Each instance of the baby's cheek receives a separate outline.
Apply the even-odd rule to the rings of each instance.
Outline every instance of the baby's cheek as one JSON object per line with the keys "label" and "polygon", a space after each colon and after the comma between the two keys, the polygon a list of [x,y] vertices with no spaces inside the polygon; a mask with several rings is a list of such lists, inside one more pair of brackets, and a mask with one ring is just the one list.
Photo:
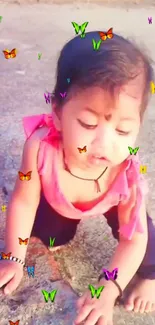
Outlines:
{"label": "baby's cheek", "polygon": [[124,147],[123,145],[113,151],[114,152],[113,157],[113,161],[115,165],[120,164],[129,157],[129,154],[128,145],[127,143]]}

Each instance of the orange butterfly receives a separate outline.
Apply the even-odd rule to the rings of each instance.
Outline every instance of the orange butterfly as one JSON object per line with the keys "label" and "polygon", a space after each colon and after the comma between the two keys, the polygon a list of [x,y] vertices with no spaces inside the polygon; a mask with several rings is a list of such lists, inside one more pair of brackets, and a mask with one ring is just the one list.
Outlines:
{"label": "orange butterfly", "polygon": [[28,182],[31,178],[31,175],[32,171],[30,171],[26,174],[23,174],[23,173],[19,171],[18,173],[19,175],[19,179],[22,181],[27,180]]}
{"label": "orange butterfly", "polygon": [[78,148],[80,147],[76,148],[79,150],[79,153],[86,152],[87,150],[85,145],[83,148]]}
{"label": "orange butterfly", "polygon": [[17,51],[15,47],[14,49],[13,49],[10,51],[7,49],[3,51],[4,55],[6,59],[13,58],[17,57],[16,56]]}
{"label": "orange butterfly", "polygon": [[19,325],[19,322],[20,320],[15,321],[17,322],[11,322],[13,321],[9,320],[10,325]]}
{"label": "orange butterfly", "polygon": [[107,38],[112,39],[113,37],[113,33],[112,29],[114,28],[110,28],[106,33],[104,32],[99,32],[99,35],[102,41],[105,41]]}
{"label": "orange butterfly", "polygon": [[27,238],[24,240],[21,239],[21,238],[17,238],[19,239],[19,244],[22,245],[27,245],[28,243],[28,238]]}
{"label": "orange butterfly", "polygon": [[7,254],[6,254],[3,252],[1,252],[2,259],[6,259],[6,260],[10,258],[11,256],[11,252]]}

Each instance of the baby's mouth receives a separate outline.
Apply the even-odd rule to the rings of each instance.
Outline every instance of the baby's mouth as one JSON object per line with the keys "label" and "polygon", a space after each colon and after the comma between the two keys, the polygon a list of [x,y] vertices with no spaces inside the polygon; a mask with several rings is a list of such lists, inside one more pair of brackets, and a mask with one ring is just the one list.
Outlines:
{"label": "baby's mouth", "polygon": [[108,164],[109,160],[107,157],[95,155],[92,155],[89,160],[90,160],[90,163],[97,165],[101,165],[104,164],[102,165]]}

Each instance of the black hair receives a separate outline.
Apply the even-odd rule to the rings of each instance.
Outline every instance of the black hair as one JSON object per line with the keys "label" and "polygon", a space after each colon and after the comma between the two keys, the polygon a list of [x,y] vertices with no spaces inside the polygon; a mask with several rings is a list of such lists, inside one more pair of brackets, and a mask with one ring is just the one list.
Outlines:
{"label": "black hair", "polygon": [[[143,71],[145,83],[142,105],[141,112],[145,111],[149,97],[150,83],[153,79],[153,69],[151,65],[153,61],[140,49],[132,42],[118,35],[114,34],[112,39],[107,39],[101,43],[99,50],[93,50],[92,39],[99,43],[100,37],[99,32],[95,31],[86,33],[85,38],[81,38],[81,36],[77,36],[70,40],[62,49],[58,61],[57,68],[56,83],[54,91],[54,101],[56,102],[57,106],[61,108],[71,97],[76,90],[83,89],[94,86],[98,86],[106,90],[112,94],[115,88],[123,86],[130,80],[134,79],[139,73]],[[59,93],[67,93],[66,97],[62,98]],[[70,83],[67,82],[67,78],[70,78]]]}

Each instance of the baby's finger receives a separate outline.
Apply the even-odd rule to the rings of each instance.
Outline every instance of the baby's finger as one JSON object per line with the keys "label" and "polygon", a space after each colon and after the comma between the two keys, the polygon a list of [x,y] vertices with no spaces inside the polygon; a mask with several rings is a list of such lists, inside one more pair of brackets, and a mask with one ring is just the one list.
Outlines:
{"label": "baby's finger", "polygon": [[78,325],[79,324],[87,318],[92,309],[92,305],[84,305],[80,311],[80,312],[75,321],[74,320],[74,325]]}
{"label": "baby's finger", "polygon": [[113,325],[112,322],[107,322],[107,320],[105,320],[104,316],[101,316],[99,319],[97,324],[100,325]]}
{"label": "baby's finger", "polygon": [[5,285],[9,280],[10,282],[10,279],[14,276],[8,272],[2,274],[1,272],[0,277],[0,287],[1,289],[3,285]]}
{"label": "baby's finger", "polygon": [[93,309],[87,318],[86,323],[85,321],[85,325],[93,325],[98,324],[98,319],[100,319],[100,314],[98,310]]}
{"label": "baby's finger", "polygon": [[11,294],[18,286],[21,280],[20,278],[19,280],[19,276],[18,278],[16,274],[6,286],[4,289],[4,294]]}

